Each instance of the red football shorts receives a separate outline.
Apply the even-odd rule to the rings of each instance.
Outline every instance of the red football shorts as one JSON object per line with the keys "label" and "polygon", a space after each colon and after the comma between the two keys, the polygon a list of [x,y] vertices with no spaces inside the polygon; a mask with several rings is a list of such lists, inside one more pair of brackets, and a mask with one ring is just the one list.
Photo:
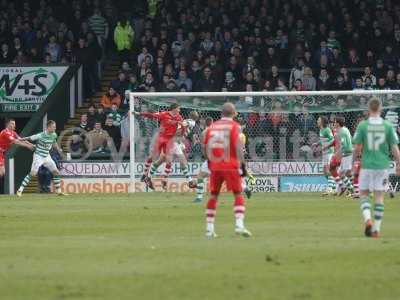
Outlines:
{"label": "red football shorts", "polygon": [[3,152],[0,152],[0,167],[3,166],[5,166],[5,157]]}
{"label": "red football shorts", "polygon": [[155,144],[156,150],[158,154],[162,153],[167,154],[172,147],[172,138],[159,136]]}
{"label": "red football shorts", "polygon": [[242,179],[239,173],[239,170],[220,170],[216,171],[211,171],[210,180],[210,190],[211,194],[219,194],[221,187],[224,182],[226,182],[227,190],[235,193],[239,193],[242,192]]}
{"label": "red football shorts", "polygon": [[330,163],[330,168],[336,168],[340,166],[340,164],[341,160],[336,157],[336,155],[333,155]]}

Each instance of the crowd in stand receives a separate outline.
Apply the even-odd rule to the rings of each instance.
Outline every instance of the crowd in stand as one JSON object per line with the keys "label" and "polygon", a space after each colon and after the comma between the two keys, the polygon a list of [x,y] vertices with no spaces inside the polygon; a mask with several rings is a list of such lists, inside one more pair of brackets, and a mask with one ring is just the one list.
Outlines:
{"label": "crowd in stand", "polygon": [[135,46],[136,52],[132,50],[131,43],[117,43],[126,78],[134,82],[133,88],[145,91],[228,91],[251,90],[255,91],[290,90],[340,90],[363,89],[398,89],[400,85],[399,61],[400,47],[400,5],[392,1],[310,1],[235,1],[160,1],[155,17],[146,19],[140,27],[133,30],[128,21],[122,20],[116,29],[126,34],[121,34],[121,40],[127,40],[135,33],[139,41]]}
{"label": "crowd in stand", "polygon": [[[98,107],[91,107],[87,116],[82,116],[81,127],[99,137],[110,136],[104,139],[98,138],[94,146],[100,151],[107,147],[111,138],[116,145],[121,145],[121,137],[127,129],[122,126],[127,119],[122,112],[129,106],[128,91],[158,91],[162,92],[197,91],[290,91],[380,89],[400,89],[400,4],[392,0],[357,0],[353,1],[337,0],[291,0],[171,1],[148,0],[147,12],[141,15],[136,13],[137,5],[125,0],[123,15],[113,4],[122,1],[76,0],[70,2],[66,0],[50,1],[36,1],[0,2],[0,63],[78,63],[83,65],[87,96],[91,96],[99,86],[97,62],[112,49],[117,52],[122,67]],[[306,112],[307,108],[304,104],[296,114],[254,113],[243,115],[243,124],[250,136],[257,136],[261,132],[271,132],[275,137],[292,131],[294,127],[303,134],[315,128],[315,117]],[[150,136],[157,124],[149,120],[138,120],[144,136]],[[193,135],[191,149],[198,149],[198,131],[204,126],[206,115],[202,116]],[[338,107],[346,107],[346,99],[336,99]],[[76,135],[76,145],[86,143]],[[148,105],[139,105],[140,111],[149,109]],[[142,140],[139,149],[149,147]],[[273,108],[279,110],[280,103],[273,103]],[[355,121],[359,115],[351,115]],[[254,107],[260,103],[249,103]]]}

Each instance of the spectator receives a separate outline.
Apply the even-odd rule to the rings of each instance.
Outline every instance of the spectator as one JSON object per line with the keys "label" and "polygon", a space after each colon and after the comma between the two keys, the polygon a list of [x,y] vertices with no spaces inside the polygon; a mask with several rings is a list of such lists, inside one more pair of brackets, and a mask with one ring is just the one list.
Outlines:
{"label": "spectator", "polygon": [[291,90],[294,86],[294,82],[297,80],[302,78],[304,74],[304,63],[303,59],[299,59],[296,65],[291,71],[289,79],[289,87]]}
{"label": "spectator", "polygon": [[356,49],[352,48],[354,49],[350,49],[348,54],[348,58],[346,62],[346,65],[350,68],[356,68],[360,67],[360,59],[357,53]]}
{"label": "spectator", "polygon": [[91,104],[88,109],[87,118],[87,129],[88,127],[91,131],[94,127],[94,125],[97,119],[97,115],[95,107],[93,104]]}
{"label": "spectator", "polygon": [[288,90],[284,83],[283,79],[279,78],[278,77],[277,85],[275,89],[277,91],[286,91]]}
{"label": "spectator", "polygon": [[364,87],[362,78],[358,77],[360,78],[356,78],[354,85],[353,90],[364,90]]}
{"label": "spectator", "polygon": [[304,89],[307,91],[311,91],[316,90],[316,79],[313,77],[312,70],[310,67],[305,67],[303,76],[301,79],[303,83]]}
{"label": "spectator", "polygon": [[[107,118],[112,120],[114,126],[115,126],[119,127],[121,122],[121,116],[118,112],[118,107],[114,102],[111,107],[111,111],[107,114]],[[107,122],[107,119],[106,120]]]}
{"label": "spectator", "polygon": [[192,81],[191,79],[187,77],[187,73],[185,70],[181,70],[177,79],[176,78],[176,83],[179,89],[183,85],[185,85],[186,89],[186,91],[192,91]]}
{"label": "spectator", "polygon": [[114,80],[111,82],[111,86],[121,97],[125,95],[125,91],[128,90],[129,84],[127,80],[126,81],[126,76],[124,72],[122,71],[121,70],[118,74],[118,78],[115,80]]}
{"label": "spectator", "polygon": [[80,38],[78,42],[78,47],[75,51],[76,59],[77,63],[82,64],[83,68],[83,80],[85,92],[85,97],[89,97],[95,93],[96,87],[96,82],[98,81],[97,76],[97,63],[96,58],[87,46],[87,42],[86,42],[85,38]]}
{"label": "spectator", "polygon": [[9,51],[9,46],[5,43],[1,45],[0,62],[2,64],[9,64],[13,62],[15,55]]}
{"label": "spectator", "polygon": [[199,81],[196,86],[196,91],[203,92],[210,92],[217,91],[218,89],[215,79],[213,78],[211,69],[209,67],[205,67],[203,71],[203,76]]}
{"label": "spectator", "polygon": [[239,91],[239,88],[237,83],[232,72],[228,71],[225,75],[225,80],[222,88],[226,91],[232,92]]}
{"label": "spectator", "polygon": [[293,85],[292,90],[299,91],[304,91],[305,89],[301,79],[299,78],[300,79],[296,79]]}
{"label": "spectator", "polygon": [[328,91],[332,89],[332,81],[329,76],[328,71],[325,69],[321,69],[317,81],[317,90],[320,91]]}
{"label": "spectator", "polygon": [[103,152],[106,150],[110,143],[111,139],[107,131],[103,130],[100,122],[96,122],[95,125],[94,129],[87,134],[87,139],[85,140],[87,149],[92,150],[93,153],[98,153]]}
{"label": "spectator", "polygon": [[113,87],[110,87],[108,92],[104,95],[103,96],[101,100],[101,104],[104,109],[110,109],[114,103],[118,109],[121,104],[121,98],[119,94],[115,91]]}
{"label": "spectator", "polygon": [[[67,62],[71,64],[75,64],[76,62],[76,58],[74,49],[71,41],[67,41],[65,44],[65,46],[63,52],[62,57],[64,57]],[[36,55],[37,57],[37,52],[36,48],[32,48],[31,50],[31,59],[33,60]],[[33,50],[35,51],[32,52],[32,49]]]}
{"label": "spectator", "polygon": [[112,117],[110,117],[110,113],[105,122],[104,130],[107,131],[108,135],[111,137],[116,149],[118,149],[120,148],[121,140],[121,136],[120,127],[115,125]]}
{"label": "spectator", "polygon": [[386,77],[387,69],[387,68],[384,64],[382,59],[378,59],[376,62],[374,70],[374,73],[378,79],[379,78]]}
{"label": "spectator", "polygon": [[88,131],[92,130],[94,128],[90,128],[88,122],[88,115],[85,113],[81,115],[80,121],[79,128],[83,130]]}
{"label": "spectator", "polygon": [[139,66],[142,66],[142,64],[145,60],[146,57],[148,57],[150,58],[150,62],[153,63],[153,58],[152,53],[151,55],[148,51],[148,48],[146,47],[142,47],[142,51],[138,56],[137,61]]}
{"label": "spectator", "polygon": [[386,78],[386,82],[387,86],[391,89],[395,89],[397,88],[397,84],[395,74],[393,69],[389,69],[387,72]]}
{"label": "spectator", "polygon": [[106,113],[105,113],[103,105],[99,105],[99,106],[96,113],[96,121],[100,122],[103,125],[105,122],[106,117]]}
{"label": "spectator", "polygon": [[345,81],[344,76],[340,73],[339,73],[333,83],[333,87],[332,85],[333,90],[349,90],[351,89],[351,85],[350,83]]}
{"label": "spectator", "polygon": [[364,73],[361,77],[364,85],[366,84],[367,79],[369,79],[373,87],[374,86],[376,85],[376,78],[372,73],[371,68],[367,66],[367,67],[364,68]]}
{"label": "spectator", "polygon": [[155,91],[156,85],[153,75],[151,72],[147,72],[145,76],[144,81],[140,86],[140,88],[142,88],[146,91]]}
{"label": "spectator", "polygon": [[327,40],[327,47],[329,50],[333,52],[335,48],[336,49],[340,52],[341,48],[341,44],[340,43],[336,38],[336,32],[334,30],[330,30],[329,32],[329,36]]}
{"label": "spectator", "polygon": [[105,44],[106,39],[107,40],[109,32],[109,29],[107,21],[102,15],[101,10],[97,7],[98,8],[94,8],[93,15],[88,19],[88,23],[90,30],[92,30],[95,34],[100,47],[104,48]]}
{"label": "spectator", "polygon": [[382,90],[387,90],[391,88],[386,84],[386,82],[385,78],[379,78],[378,80],[377,89]]}
{"label": "spectator", "polygon": [[115,42],[118,53],[119,53],[120,61],[128,61],[130,56],[131,48],[132,50],[132,45],[135,35],[134,31],[129,22],[124,16],[117,24],[117,25],[114,31],[114,42]]}
{"label": "spectator", "polygon": [[300,115],[298,119],[298,124],[300,131],[303,136],[307,134],[308,132],[313,130],[315,125],[315,119],[313,115],[309,113],[308,109],[305,106],[303,109],[304,112],[301,114]]}
{"label": "spectator", "polygon": [[277,66],[275,65],[274,64],[271,68],[269,75],[268,74],[267,79],[271,84],[272,88],[275,89],[278,85],[278,80],[280,77],[279,70]]}
{"label": "spectator", "polygon": [[122,119],[120,129],[121,140],[121,144],[120,149],[123,149],[124,151],[129,148],[130,142],[130,113],[128,112]]}
{"label": "spectator", "polygon": [[49,54],[50,54],[51,61],[52,63],[56,63],[60,61],[61,55],[61,49],[60,45],[56,42],[56,38],[55,35],[51,35],[49,39],[49,43],[45,46],[44,51]]}

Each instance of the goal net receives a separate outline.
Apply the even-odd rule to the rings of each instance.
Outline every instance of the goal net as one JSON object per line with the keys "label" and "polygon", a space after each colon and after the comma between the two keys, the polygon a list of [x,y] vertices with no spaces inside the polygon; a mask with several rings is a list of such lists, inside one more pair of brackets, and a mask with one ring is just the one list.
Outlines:
{"label": "goal net", "polygon": [[[242,126],[243,132],[246,136],[246,158],[248,168],[257,180],[253,191],[289,191],[287,187],[308,191],[322,190],[326,184],[324,180],[321,148],[314,145],[319,142],[318,116],[326,116],[331,123],[338,116],[345,117],[346,126],[353,135],[358,123],[367,116],[367,102],[372,96],[381,99],[384,110],[382,116],[392,122],[397,131],[398,116],[400,104],[399,97],[400,91],[386,90],[372,91],[351,91],[272,92],[229,92],[207,93],[130,93],[130,112],[158,112],[167,110],[174,103],[180,103],[182,118],[187,119],[192,111],[198,112],[200,118],[196,122],[194,127],[184,140],[186,157],[189,163],[189,174],[195,177],[203,160],[200,142],[201,133],[205,128],[209,119],[218,120],[221,116],[221,106],[228,101],[235,104],[238,113],[237,120]],[[143,173],[145,163],[159,130],[159,125],[156,120],[139,116],[130,119],[130,154],[132,191],[138,186],[138,182]],[[170,178],[183,178],[179,162],[174,162]],[[160,176],[163,171],[162,165],[155,176]]]}

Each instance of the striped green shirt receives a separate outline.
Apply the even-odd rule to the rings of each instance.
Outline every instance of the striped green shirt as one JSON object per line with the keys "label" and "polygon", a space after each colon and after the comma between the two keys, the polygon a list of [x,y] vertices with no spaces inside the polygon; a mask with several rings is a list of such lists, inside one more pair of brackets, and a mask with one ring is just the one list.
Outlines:
{"label": "striped green shirt", "polygon": [[108,24],[105,18],[101,16],[97,15],[92,15],[88,20],[89,26],[94,33],[98,36],[104,36],[106,32],[108,25]]}
{"label": "striped green shirt", "polygon": [[[325,127],[325,128],[320,129],[319,138],[320,136],[320,143],[322,147],[327,147],[325,146],[331,145],[334,139],[331,129],[329,127]],[[330,147],[324,150],[323,149],[323,154],[329,154],[333,153],[333,147]]]}
{"label": "striped green shirt", "polygon": [[338,134],[339,134],[340,142],[341,149],[340,149],[343,156],[347,156],[352,154],[353,150],[352,139],[352,137],[348,128],[344,127],[342,127],[341,129],[340,127]]}
{"label": "striped green shirt", "polygon": [[120,126],[121,124],[122,117],[121,116],[118,112],[114,111],[116,112],[111,111],[107,116],[107,117],[112,119],[113,121],[113,125],[116,126]]}
{"label": "striped green shirt", "polygon": [[49,133],[45,131],[44,132],[31,136],[30,139],[32,141],[36,141],[36,151],[33,153],[42,157],[47,157],[49,154],[49,152],[54,144],[57,142],[57,134],[55,133]]}

